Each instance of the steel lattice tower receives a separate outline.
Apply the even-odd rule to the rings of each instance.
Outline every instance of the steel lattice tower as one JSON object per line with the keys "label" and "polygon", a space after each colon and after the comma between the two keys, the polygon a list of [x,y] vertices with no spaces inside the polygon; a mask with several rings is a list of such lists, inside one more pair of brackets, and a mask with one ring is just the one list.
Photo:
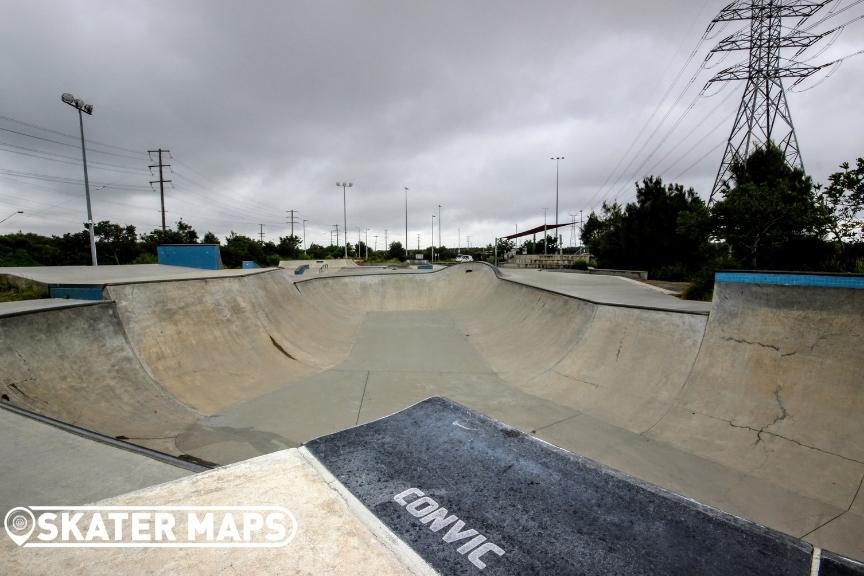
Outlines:
{"label": "steel lattice tower", "polygon": [[[796,78],[800,80],[811,75],[824,66],[810,66],[781,56],[781,48],[798,48],[796,56],[824,36],[804,33],[800,29],[805,20],[834,0],[815,2],[788,0],[738,0],[726,6],[711,23],[712,27],[721,22],[749,21],[749,27],[723,38],[711,52],[709,58],[715,53],[748,50],[749,61],[720,70],[708,83],[746,80],[746,85],[709,200],[729,181],[731,164],[738,159],[744,159],[757,149],[773,142],[783,151],[790,166],[804,168],[795,131],[782,82],[784,78]],[[783,26],[783,18],[798,18],[795,28],[786,30]]]}

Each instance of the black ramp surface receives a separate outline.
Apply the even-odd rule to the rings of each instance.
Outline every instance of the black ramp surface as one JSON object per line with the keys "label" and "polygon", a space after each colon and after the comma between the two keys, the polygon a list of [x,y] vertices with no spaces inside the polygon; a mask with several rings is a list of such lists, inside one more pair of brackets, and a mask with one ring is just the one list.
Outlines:
{"label": "black ramp surface", "polygon": [[309,442],[306,447],[376,516],[442,574],[559,575],[804,576],[810,574],[812,548],[804,542],[724,514],[649,485],[552,446],[443,398],[432,398],[390,417]]}
{"label": "black ramp surface", "polygon": [[864,564],[844,558],[827,551],[823,551],[822,554],[818,576],[864,576]]}

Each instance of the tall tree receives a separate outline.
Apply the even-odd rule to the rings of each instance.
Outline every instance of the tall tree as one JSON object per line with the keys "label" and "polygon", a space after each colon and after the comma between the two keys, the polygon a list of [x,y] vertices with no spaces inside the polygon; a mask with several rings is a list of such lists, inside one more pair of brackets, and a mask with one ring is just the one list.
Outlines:
{"label": "tall tree", "polygon": [[661,178],[651,176],[636,184],[636,201],[622,207],[619,203],[608,204],[604,203],[600,214],[592,212],[584,226],[582,239],[601,266],[649,270],[649,275],[683,279],[700,267],[713,249],[709,243],[708,211],[705,204],[692,188],[686,189],[680,184],[664,185]]}
{"label": "tall tree", "polygon": [[817,200],[814,183],[801,169],[789,167],[782,151],[770,143],[767,147],[756,150],[750,157],[734,162],[731,168],[733,184],[722,190],[722,199],[713,206],[712,214],[714,234],[728,244],[733,254],[745,267],[762,268],[787,264],[794,252],[804,246],[819,243],[830,221],[830,209]]}

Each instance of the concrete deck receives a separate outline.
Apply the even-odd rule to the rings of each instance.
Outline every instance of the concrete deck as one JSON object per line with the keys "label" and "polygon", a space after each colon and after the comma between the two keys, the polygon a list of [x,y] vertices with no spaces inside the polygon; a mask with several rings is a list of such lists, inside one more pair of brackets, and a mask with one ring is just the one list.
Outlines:
{"label": "concrete deck", "polygon": [[0,267],[0,275],[12,275],[48,285],[101,285],[134,282],[148,282],[187,279],[200,279],[254,275],[272,269],[233,269],[211,270],[156,264],[143,264],[141,265],[101,265],[96,267],[86,266],[22,267]]}
{"label": "concrete deck", "polygon": [[297,533],[286,547],[253,549],[228,548],[138,549],[121,548],[101,549],[60,549],[18,548],[7,538],[0,539],[0,574],[78,574],[90,576],[128,574],[264,574],[391,576],[410,574],[429,576],[434,574],[419,557],[393,537],[387,539],[384,531],[376,533],[369,525],[376,522],[363,519],[362,511],[334,487],[296,450],[286,450],[231,466],[98,502],[102,506],[163,506],[246,505],[286,507],[297,519]]}
{"label": "concrete deck", "polygon": [[711,308],[711,302],[692,301],[682,300],[649,285],[633,280],[616,276],[594,275],[543,270],[528,270],[503,268],[501,272],[503,278],[536,287],[598,303],[704,313],[708,313]]}
{"label": "concrete deck", "polygon": [[72,434],[29,418],[0,409],[0,506],[0,518],[12,507],[27,505],[80,505],[188,476],[192,472],[144,456]]}
{"label": "concrete deck", "polygon": [[42,310],[65,308],[92,305],[95,301],[70,299],[50,298],[7,302],[0,303],[0,317],[10,316]]}

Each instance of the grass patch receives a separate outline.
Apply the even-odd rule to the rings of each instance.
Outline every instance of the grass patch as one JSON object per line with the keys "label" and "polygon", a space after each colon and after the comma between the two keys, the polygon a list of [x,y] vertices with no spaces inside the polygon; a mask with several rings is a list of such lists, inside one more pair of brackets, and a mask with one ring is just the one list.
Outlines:
{"label": "grass patch", "polygon": [[38,284],[24,283],[19,285],[8,281],[7,279],[0,277],[0,302],[17,302],[20,300],[37,300],[41,298],[48,298],[48,289]]}

